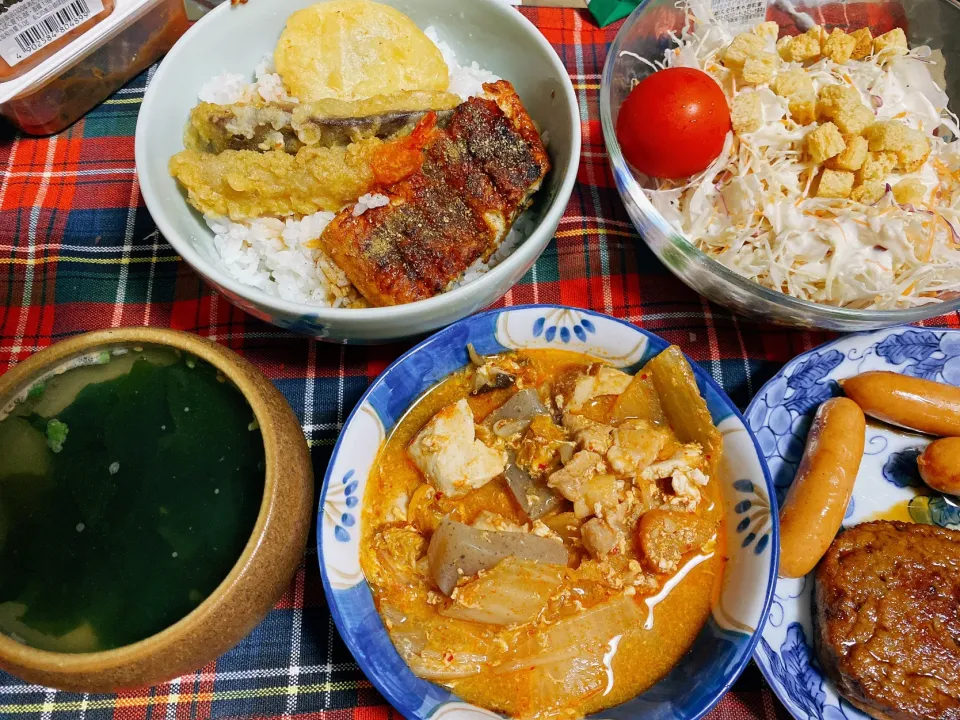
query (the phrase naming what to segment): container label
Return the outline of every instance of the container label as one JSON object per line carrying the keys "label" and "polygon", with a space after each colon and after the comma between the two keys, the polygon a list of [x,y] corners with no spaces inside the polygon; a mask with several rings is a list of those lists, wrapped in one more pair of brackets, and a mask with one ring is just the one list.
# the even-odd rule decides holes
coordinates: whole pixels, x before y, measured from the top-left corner
{"label": "container label", "polygon": [[102,0],[12,0],[0,0],[0,9],[4,10],[0,16],[0,57],[11,66],[15,65],[66,34],[92,17],[102,12],[104,8]]}

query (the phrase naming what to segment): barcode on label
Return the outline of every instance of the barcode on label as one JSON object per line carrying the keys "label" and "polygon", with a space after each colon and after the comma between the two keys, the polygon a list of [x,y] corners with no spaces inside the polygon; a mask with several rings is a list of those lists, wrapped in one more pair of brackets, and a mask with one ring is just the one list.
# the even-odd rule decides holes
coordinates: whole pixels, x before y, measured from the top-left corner
{"label": "barcode on label", "polygon": [[86,0],[72,0],[69,4],[45,17],[37,23],[16,35],[15,40],[21,51],[30,54],[62,35],[72,28],[77,26],[90,17],[91,13]]}

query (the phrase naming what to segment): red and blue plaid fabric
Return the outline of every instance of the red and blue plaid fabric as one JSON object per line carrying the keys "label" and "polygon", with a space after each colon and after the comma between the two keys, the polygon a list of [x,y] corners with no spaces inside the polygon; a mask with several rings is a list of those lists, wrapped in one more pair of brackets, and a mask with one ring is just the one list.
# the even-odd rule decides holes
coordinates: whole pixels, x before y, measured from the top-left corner
{"label": "red and blue plaid fabric", "polygon": [[[44,140],[18,136],[8,127],[0,131],[0,373],[53,342],[83,331],[120,326],[149,325],[188,330],[223,343],[249,358],[278,386],[298,414],[310,443],[317,477],[322,478],[332,445],[349,412],[370,381],[411,344],[367,348],[321,345],[254,320],[211,291],[159,235],[140,197],[134,165],[134,130],[148,71],[64,133]],[[599,30],[585,10],[523,9],[555,47],[571,75],[580,102],[584,143],[577,187],[554,240],[528,275],[499,302],[504,305],[544,302],[591,308],[627,319],[678,344],[717,379],[741,408],[782,363],[828,339],[828,334],[753,324],[703,299],[672,276],[649,251],[628,220],[613,185],[599,122],[598,92],[605,55],[619,25]],[[324,601],[315,548],[309,548],[295,580],[277,608],[239,646],[199,671],[157,687],[99,696],[66,693],[29,685],[0,672],[0,718],[15,720],[191,720],[276,717],[372,720],[396,715],[362,675],[337,635]],[[752,665],[710,717],[716,720],[788,718]],[[930,324],[960,326],[960,317],[951,314]]]}

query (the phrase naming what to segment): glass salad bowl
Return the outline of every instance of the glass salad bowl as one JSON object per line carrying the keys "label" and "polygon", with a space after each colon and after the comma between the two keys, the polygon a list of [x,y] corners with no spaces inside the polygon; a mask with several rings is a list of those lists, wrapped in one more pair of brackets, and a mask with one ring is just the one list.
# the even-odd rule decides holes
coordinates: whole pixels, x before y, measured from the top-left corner
{"label": "glass salad bowl", "polygon": [[[960,289],[936,302],[904,309],[880,310],[855,309],[822,304],[790,296],[756,283],[701,252],[654,208],[624,157],[614,131],[620,108],[636,81],[652,73],[651,62],[660,61],[685,23],[685,9],[674,0],[646,0],[626,20],[610,49],[603,73],[600,95],[600,109],[603,132],[618,192],[636,229],[660,260],[678,277],[700,294],[741,314],[786,325],[841,331],[859,331],[919,321],[960,309]],[[812,23],[851,31],[868,26],[875,35],[899,26],[905,29],[910,46],[927,45],[932,49],[932,77],[945,78],[945,90],[950,97],[960,97],[960,6],[946,0],[930,0],[815,4],[797,6],[785,0],[778,0],[766,8],[766,19],[776,19],[784,33],[794,34],[805,31]],[[746,6],[758,7],[761,16],[764,4],[714,0],[713,9],[719,19],[726,20]]]}

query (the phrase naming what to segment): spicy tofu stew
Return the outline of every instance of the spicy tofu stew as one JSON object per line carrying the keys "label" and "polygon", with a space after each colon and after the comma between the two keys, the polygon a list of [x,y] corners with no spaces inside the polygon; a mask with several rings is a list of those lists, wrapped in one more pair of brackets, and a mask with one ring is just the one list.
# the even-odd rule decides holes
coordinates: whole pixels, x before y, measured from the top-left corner
{"label": "spicy tofu stew", "polygon": [[671,346],[632,376],[586,355],[554,350],[526,350],[481,358],[469,347],[472,364],[425,393],[409,410],[382,447],[365,495],[361,562],[379,612],[399,653],[417,676],[445,685],[468,702],[520,718],[576,717],[624,702],[660,680],[688,650],[710,613],[725,563],[718,478],[722,442],[682,352]]}

